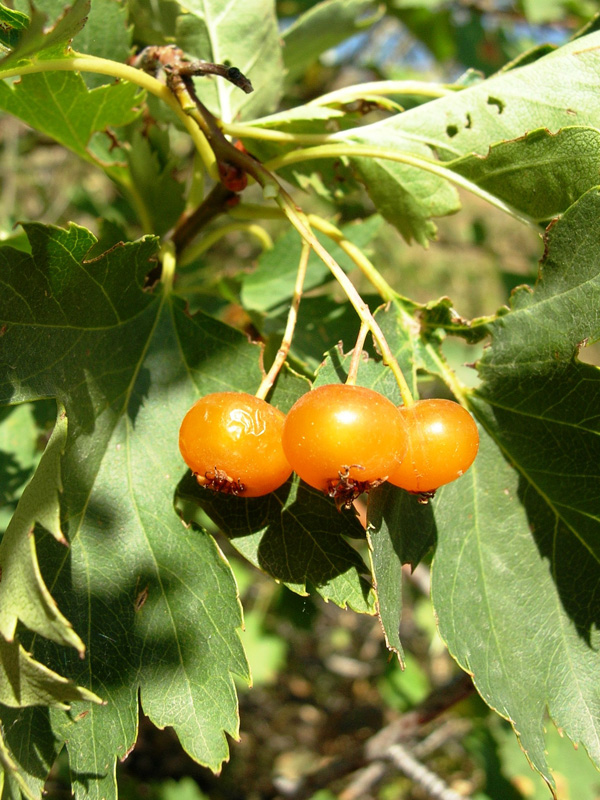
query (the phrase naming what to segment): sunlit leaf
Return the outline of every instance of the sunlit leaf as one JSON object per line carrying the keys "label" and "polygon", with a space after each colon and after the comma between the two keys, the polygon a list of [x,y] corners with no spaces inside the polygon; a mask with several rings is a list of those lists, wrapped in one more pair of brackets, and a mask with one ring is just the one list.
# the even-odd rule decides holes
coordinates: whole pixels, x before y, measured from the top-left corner
{"label": "sunlit leaf", "polygon": [[47,59],[64,57],[67,48],[73,38],[83,27],[90,9],[91,0],[76,0],[69,6],[65,3],[50,0],[47,4],[43,2],[33,8],[27,6],[30,16],[29,25],[23,30],[14,49],[0,61],[0,71],[36,59]]}
{"label": "sunlit leaf", "polygon": [[283,80],[283,67],[280,41],[273,0],[234,0],[224,3],[220,0],[186,0],[180,3],[183,14],[177,18],[177,41],[190,57],[235,66],[251,81],[254,90],[250,95],[221,78],[196,78],[196,85],[199,96],[212,112],[225,121],[232,121],[239,116],[246,118],[269,113],[274,110],[281,95]]}

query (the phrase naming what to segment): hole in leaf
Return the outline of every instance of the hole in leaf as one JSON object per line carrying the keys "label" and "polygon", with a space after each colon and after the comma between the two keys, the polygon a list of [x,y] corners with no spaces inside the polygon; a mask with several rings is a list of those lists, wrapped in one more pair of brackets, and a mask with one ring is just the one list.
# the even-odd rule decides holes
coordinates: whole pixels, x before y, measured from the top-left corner
{"label": "hole in leaf", "polygon": [[466,119],[467,121],[465,127],[468,129],[472,128],[472,118],[469,112],[466,115]]}
{"label": "hole in leaf", "polygon": [[600,366],[600,341],[596,341],[588,344],[584,344],[580,347],[577,359],[584,363],[595,366]]}
{"label": "hole in leaf", "polygon": [[446,131],[447,135],[451,138],[458,134],[458,130],[457,126],[453,125],[448,125],[446,129]]}
{"label": "hole in leaf", "polygon": [[502,113],[505,107],[504,102],[498,98],[489,96],[487,101],[488,105],[496,106],[498,110],[498,114]]}

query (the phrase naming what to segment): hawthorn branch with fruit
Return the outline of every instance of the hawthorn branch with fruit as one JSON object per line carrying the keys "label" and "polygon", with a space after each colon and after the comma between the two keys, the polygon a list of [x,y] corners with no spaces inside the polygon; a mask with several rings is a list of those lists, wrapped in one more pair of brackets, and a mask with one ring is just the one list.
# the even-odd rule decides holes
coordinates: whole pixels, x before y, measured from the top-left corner
{"label": "hawthorn branch with fruit", "polygon": [[[242,497],[258,497],[278,489],[290,476],[292,469],[307,483],[335,499],[337,506],[349,508],[360,496],[387,481],[417,494],[425,503],[439,487],[461,476],[473,462],[480,442],[476,426],[467,411],[448,401],[420,401],[416,406],[400,368],[369,309],[336,261],[325,251],[310,230],[310,222],[296,208],[273,174],[224,137],[216,120],[197,98],[191,76],[217,74],[232,80],[247,92],[252,91],[251,83],[237,69],[201,62],[188,62],[177,47],[147,48],[136,60],[136,65],[155,75],[160,66],[167,72],[167,84],[184,110],[197,122],[217,158],[225,205],[246,187],[246,172],[262,185],[267,196],[274,192],[281,209],[302,236],[304,243],[283,347],[253,400],[250,395],[214,394],[199,400],[183,419],[179,440],[182,456],[202,487]],[[263,400],[284,363],[291,342],[305,275],[309,246],[325,261],[361,317],[362,342],[370,329],[397,381],[405,404],[400,412],[381,394],[355,385],[358,360],[354,360],[346,386],[326,385],[299,399],[284,419]],[[205,207],[218,214],[219,204],[213,196],[175,228],[173,242],[188,242],[206,220]],[[357,251],[354,259],[364,263],[364,257]],[[357,344],[354,357],[363,349]]]}
{"label": "hawthorn branch with fruit", "polygon": [[[217,527],[246,561],[300,595],[313,592],[343,608],[380,616],[386,646],[401,658],[402,566],[417,566],[433,549],[432,600],[442,639],[489,706],[511,721],[533,766],[551,783],[542,728],[548,715],[600,764],[597,685],[598,499],[598,369],[579,358],[600,336],[597,320],[600,198],[596,185],[600,96],[599,33],[589,30],[558,49],[533,51],[487,80],[470,73],[457,85],[385,80],[337,90],[278,111],[287,75],[308,64],[295,36],[315,24],[309,12],[282,34],[256,0],[235,0],[240,36],[223,29],[218,0],[178,15],[176,48],[169,28],[137,40],[163,42],[136,56],[97,26],[104,5],[77,0],[52,26],[36,7],[27,15],[0,5],[0,106],[108,177],[120,193],[94,234],[83,225],[6,222],[1,249],[0,384],[3,442],[10,443],[13,419],[37,456],[7,482],[14,511],[0,544],[0,707],[0,758],[10,792],[34,798],[45,768],[67,747],[76,793],[115,797],[114,764],[131,750],[137,734],[138,701],[158,727],[172,726],[193,758],[217,771],[228,755],[226,736],[240,732],[234,676],[250,677],[239,635],[242,620],[238,586],[213,534]],[[483,315],[466,320],[447,298],[415,303],[395,290],[405,244],[399,241],[373,256],[368,251],[383,229],[424,245],[435,236],[434,218],[459,211],[458,191],[504,214],[507,248],[516,230],[542,258],[538,277]],[[468,387],[444,355],[447,342],[477,347],[478,385]],[[189,56],[208,25],[219,56],[206,63]],[[41,429],[32,409],[53,403],[53,433]],[[98,35],[108,57],[84,53]],[[72,205],[94,209],[88,186]],[[464,241],[448,269],[461,272]],[[351,509],[368,497],[363,524]],[[318,15],[349,4],[318,3]],[[346,192],[360,195],[360,210],[345,201]],[[26,752],[43,754],[44,764],[27,762]],[[5,463],[20,463],[17,447]],[[582,726],[581,707],[593,710]]]}

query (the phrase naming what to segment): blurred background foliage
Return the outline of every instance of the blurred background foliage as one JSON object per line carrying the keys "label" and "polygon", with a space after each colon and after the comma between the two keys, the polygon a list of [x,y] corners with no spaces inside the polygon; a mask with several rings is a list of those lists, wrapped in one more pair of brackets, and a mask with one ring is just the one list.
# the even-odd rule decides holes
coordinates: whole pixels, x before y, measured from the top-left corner
{"label": "blurred background foliage", "polygon": [[[241,685],[241,742],[232,745],[231,761],[218,777],[189,760],[170,731],[159,731],[143,718],[137,747],[119,767],[121,797],[154,800],[255,800],[278,797],[297,797],[302,775],[356,751],[381,728],[454,679],[458,671],[436,633],[428,592],[428,567],[422,564],[406,581],[401,637],[406,651],[406,670],[387,653],[378,621],[294,594],[246,566],[221,536],[220,542],[235,571],[245,611],[246,628],[242,636],[255,679],[252,690]],[[584,25],[595,26],[596,3],[591,0],[461,0],[392,0],[371,4],[364,14],[365,28],[315,62],[287,87],[286,105],[297,104],[344,85],[380,79],[419,79],[453,83],[473,69],[487,76],[535,48],[560,46]],[[439,239],[426,250],[408,246],[391,227],[382,225],[370,246],[370,254],[390,283],[404,295],[422,303],[448,294],[460,314],[470,318],[496,312],[517,284],[535,281],[542,238],[472,198],[464,196],[462,213],[439,221]],[[97,249],[138,233],[135,212],[104,175],[10,117],[0,118],[0,238],[22,249],[27,247],[16,223],[27,219],[62,225],[71,219],[92,229],[101,240]],[[534,800],[550,797],[546,785],[530,768],[510,727],[492,712],[472,693],[440,718],[418,729],[418,745],[422,760],[454,790],[477,800]],[[260,254],[260,242],[235,232],[182,270],[176,286],[191,304],[242,328],[252,324],[239,305],[240,275],[252,268]],[[42,453],[56,413],[54,403],[46,401],[3,410],[0,422],[0,457],[7,480],[0,491],[0,528],[4,528]],[[547,746],[561,800],[594,800],[600,797],[600,776],[587,758],[550,725]],[[389,765],[361,798],[424,800],[426,793]],[[174,134],[162,165],[184,182],[190,179],[192,155],[187,137]],[[325,216],[341,210],[341,220],[367,216],[373,211],[363,195],[350,195],[337,210],[324,199],[306,201]],[[446,355],[465,381],[476,382],[476,372],[463,364],[474,362],[481,350],[454,339],[446,343]],[[131,22],[135,48],[157,39],[150,3],[139,0]],[[283,29],[317,3],[308,0],[279,0],[277,7]],[[354,797],[348,777],[313,788],[315,800]],[[49,797],[70,797],[67,763],[59,760],[47,785]],[[345,323],[342,306],[326,323],[332,333]],[[159,3],[164,32],[174,4]],[[278,222],[267,227],[276,238]]]}

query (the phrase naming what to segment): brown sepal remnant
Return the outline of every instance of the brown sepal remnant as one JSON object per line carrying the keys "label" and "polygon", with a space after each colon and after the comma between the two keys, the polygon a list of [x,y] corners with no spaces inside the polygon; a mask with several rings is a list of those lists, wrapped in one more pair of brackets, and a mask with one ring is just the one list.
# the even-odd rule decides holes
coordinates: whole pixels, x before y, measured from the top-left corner
{"label": "brown sepal remnant", "polygon": [[386,478],[370,481],[359,481],[350,477],[349,473],[351,468],[363,468],[358,465],[351,465],[349,466],[343,466],[342,470],[338,473],[338,478],[328,482],[328,486],[327,495],[335,500],[336,506],[339,512],[343,508],[350,509],[355,501],[363,494],[380,485],[384,482]]}
{"label": "brown sepal remnant", "polygon": [[230,494],[236,496],[243,494],[246,488],[244,484],[238,479],[233,479],[224,471],[214,467],[213,471],[208,471],[202,476],[196,473],[195,476],[200,486],[225,494]]}

